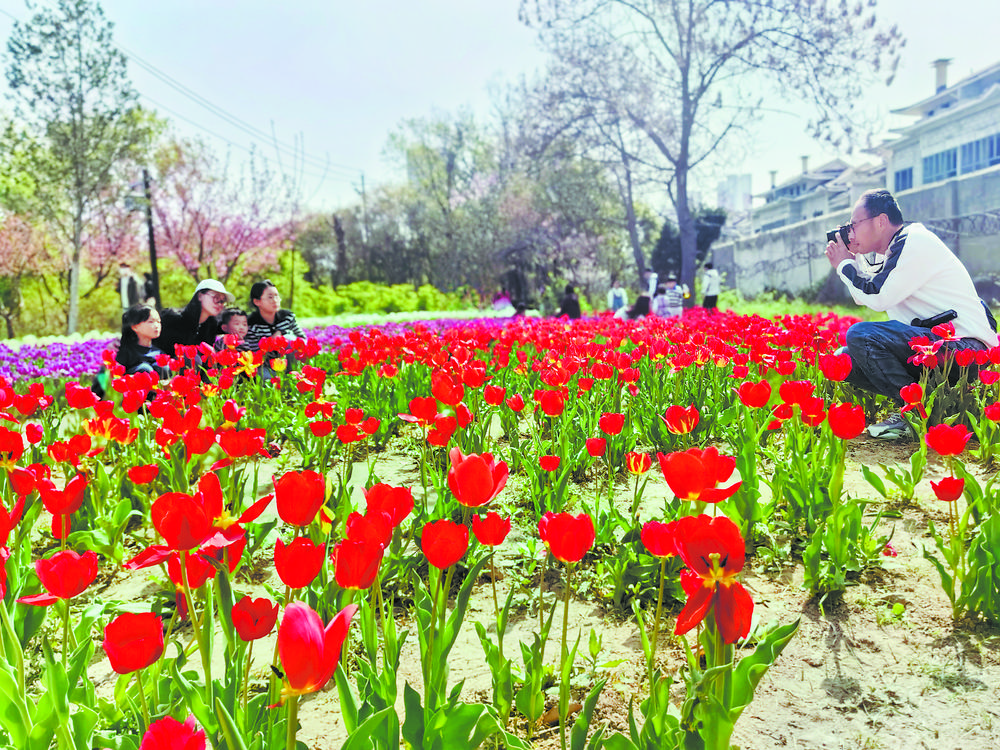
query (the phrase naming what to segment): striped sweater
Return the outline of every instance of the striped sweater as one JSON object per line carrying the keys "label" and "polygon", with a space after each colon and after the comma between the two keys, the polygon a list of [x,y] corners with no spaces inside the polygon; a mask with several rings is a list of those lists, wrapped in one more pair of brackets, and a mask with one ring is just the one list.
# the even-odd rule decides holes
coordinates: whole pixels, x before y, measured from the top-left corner
{"label": "striped sweater", "polygon": [[248,331],[244,341],[244,346],[251,351],[257,351],[263,338],[282,336],[289,339],[294,338],[304,338],[304,334],[297,322],[294,313],[286,309],[282,309],[277,312],[273,325],[265,321],[258,311],[254,311],[248,318]]}

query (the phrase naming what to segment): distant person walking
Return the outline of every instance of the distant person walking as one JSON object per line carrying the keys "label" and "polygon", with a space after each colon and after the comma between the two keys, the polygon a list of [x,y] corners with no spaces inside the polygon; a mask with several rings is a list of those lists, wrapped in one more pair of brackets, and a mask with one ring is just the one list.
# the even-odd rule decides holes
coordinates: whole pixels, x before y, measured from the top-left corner
{"label": "distant person walking", "polygon": [[145,300],[140,295],[141,290],[140,280],[127,263],[120,263],[118,268],[119,274],[119,291],[123,312]]}
{"label": "distant person walking", "polygon": [[628,304],[627,292],[621,285],[616,275],[611,278],[611,287],[609,290],[607,298],[608,309],[612,312],[616,312]]}
{"label": "distant person walking", "polygon": [[648,297],[653,297],[656,291],[658,284],[658,274],[653,270],[649,268],[645,268],[644,277],[647,286],[646,293]]}
{"label": "distant person walking", "polygon": [[565,288],[565,292],[560,302],[560,307],[555,317],[561,317],[565,316],[571,319],[578,319],[582,316],[581,308],[578,297],[573,286],[568,284]]}
{"label": "distant person walking", "polygon": [[704,294],[703,307],[710,310],[715,310],[717,307],[718,298],[721,288],[721,281],[719,273],[714,267],[713,263],[709,262],[704,264],[703,291]]}

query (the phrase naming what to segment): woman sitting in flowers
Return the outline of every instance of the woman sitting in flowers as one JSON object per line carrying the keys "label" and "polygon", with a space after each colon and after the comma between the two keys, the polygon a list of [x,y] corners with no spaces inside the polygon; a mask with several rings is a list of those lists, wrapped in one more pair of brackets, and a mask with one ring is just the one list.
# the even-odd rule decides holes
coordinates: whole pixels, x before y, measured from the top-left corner
{"label": "woman sitting in flowers", "polygon": [[281,336],[287,339],[305,338],[292,311],[280,308],[281,296],[274,284],[270,280],[266,279],[253,284],[250,291],[250,305],[251,313],[248,319],[248,330],[245,337],[245,346],[251,351],[258,351],[261,340],[268,337]]}
{"label": "woman sitting in flowers", "polygon": [[161,332],[161,322],[159,314],[152,305],[143,303],[134,305],[126,310],[122,316],[122,329],[121,342],[115,358],[118,363],[125,367],[125,374],[134,374],[142,372],[154,372],[162,379],[167,379],[171,376],[168,369],[157,364],[156,359],[162,352],[153,345],[153,340],[159,337]]}
{"label": "woman sitting in flowers", "polygon": [[640,319],[650,315],[650,297],[646,294],[641,294],[631,307],[623,307],[616,312],[614,317],[622,320],[627,319],[631,320]]}
{"label": "woman sitting in flowers", "polygon": [[160,335],[153,342],[161,351],[173,357],[177,355],[176,346],[193,346],[203,342],[213,346],[218,332],[218,316],[223,310],[227,302],[231,302],[236,298],[227,291],[222,283],[213,279],[205,279],[198,284],[191,299],[183,309],[171,308],[162,310],[162,329]]}

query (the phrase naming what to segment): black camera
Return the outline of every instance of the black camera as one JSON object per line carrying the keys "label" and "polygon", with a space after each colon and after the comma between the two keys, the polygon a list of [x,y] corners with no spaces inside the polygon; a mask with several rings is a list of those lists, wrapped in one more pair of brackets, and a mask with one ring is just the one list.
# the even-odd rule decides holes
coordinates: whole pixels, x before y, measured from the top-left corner
{"label": "black camera", "polygon": [[849,239],[850,225],[842,225],[836,229],[828,231],[826,235],[828,242],[836,242],[838,233],[842,239],[845,246],[849,245]]}

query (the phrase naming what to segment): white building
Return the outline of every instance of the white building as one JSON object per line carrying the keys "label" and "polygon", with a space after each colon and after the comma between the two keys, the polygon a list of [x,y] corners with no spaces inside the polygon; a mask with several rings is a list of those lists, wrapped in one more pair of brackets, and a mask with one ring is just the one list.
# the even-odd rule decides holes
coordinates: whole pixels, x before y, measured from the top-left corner
{"label": "white building", "polygon": [[815,169],[809,170],[808,157],[802,156],[802,173],[777,185],[773,184],[776,173],[772,171],[772,187],[758,196],[764,198],[765,204],[753,210],[752,220],[755,231],[769,231],[831,213],[847,210],[865,190],[884,186],[884,164],[867,164],[855,167],[840,159],[835,159]]}
{"label": "white building", "polygon": [[897,193],[981,170],[1000,163],[1000,62],[949,87],[946,76],[949,60],[941,59],[934,62],[936,69],[936,90],[933,95],[911,106],[893,110],[893,114],[919,118],[912,124],[893,130],[899,137],[882,145],[888,162],[888,187]]}

